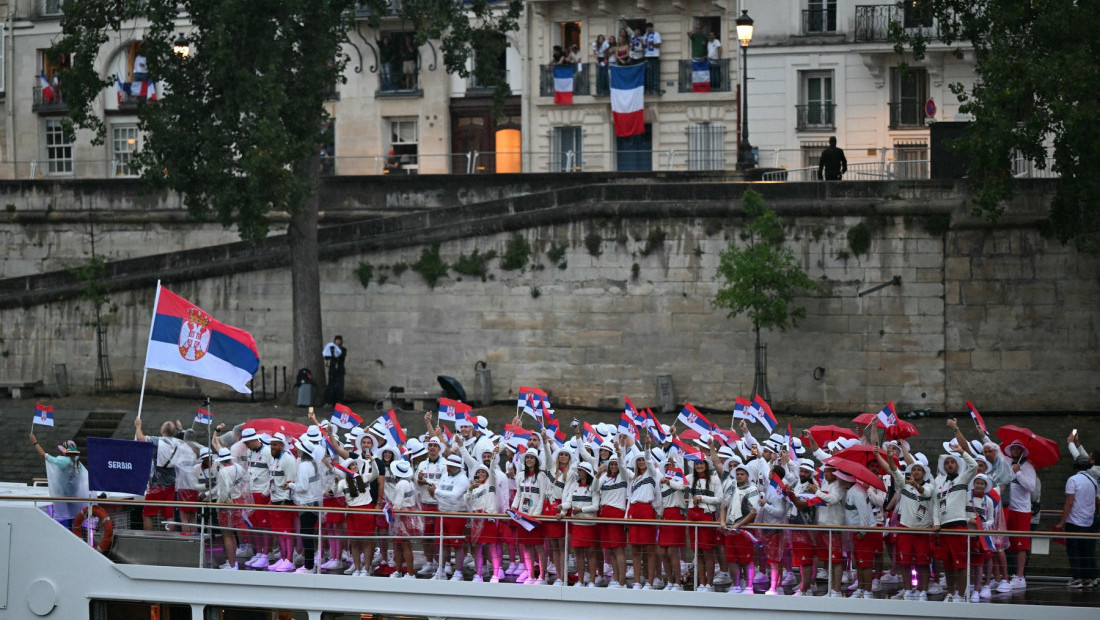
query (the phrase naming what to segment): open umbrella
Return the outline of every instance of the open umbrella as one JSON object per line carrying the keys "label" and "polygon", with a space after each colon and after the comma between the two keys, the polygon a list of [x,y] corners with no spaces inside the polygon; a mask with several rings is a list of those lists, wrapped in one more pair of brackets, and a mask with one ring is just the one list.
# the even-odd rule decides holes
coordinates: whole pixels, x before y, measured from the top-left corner
{"label": "open umbrella", "polygon": [[888,427],[879,419],[875,413],[863,413],[853,418],[852,422],[864,426],[874,423],[879,429],[885,429],[884,437],[890,440],[905,439],[909,437],[919,435],[917,428],[911,423],[900,419],[894,426]]}
{"label": "open umbrella", "polygon": [[281,432],[289,439],[298,437],[307,432],[307,425],[300,423],[287,421],[276,418],[261,418],[250,420],[243,427],[254,428],[258,434],[266,433],[270,436],[277,432]]}
{"label": "open umbrella", "polygon": [[995,435],[1002,440],[1002,450],[1005,451],[1010,444],[1016,442],[1022,444],[1027,451],[1027,460],[1037,469],[1047,467],[1056,463],[1060,456],[1059,445],[1054,441],[1038,435],[1026,428],[1013,425],[1005,425],[995,431]]}
{"label": "open umbrella", "polygon": [[884,458],[893,461],[896,467],[899,463],[895,457],[888,457],[884,451],[877,447],[868,445],[856,445],[836,453],[833,456],[858,463],[868,468],[876,471],[881,468],[875,456],[876,453],[882,454]]}
{"label": "open umbrella", "polygon": [[824,463],[852,476],[861,482],[885,492],[886,488],[882,478],[873,472],[865,466],[854,461],[844,459],[837,456],[833,456],[826,459]]}
{"label": "open umbrella", "polygon": [[856,433],[849,429],[833,425],[815,425],[807,428],[817,446],[826,446],[829,442],[840,438],[857,439]]}

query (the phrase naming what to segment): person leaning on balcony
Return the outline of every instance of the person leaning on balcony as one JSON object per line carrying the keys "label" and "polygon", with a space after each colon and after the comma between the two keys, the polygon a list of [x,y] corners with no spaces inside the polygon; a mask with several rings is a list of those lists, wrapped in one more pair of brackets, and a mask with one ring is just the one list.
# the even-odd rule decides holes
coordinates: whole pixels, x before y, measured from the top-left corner
{"label": "person leaning on balcony", "polygon": [[694,28],[695,31],[686,33],[690,42],[691,58],[694,60],[701,60],[707,57],[707,36],[703,31],[703,25],[697,23]]}
{"label": "person leaning on balcony", "polygon": [[604,35],[600,34],[592,44],[592,52],[595,58],[595,61],[598,66],[605,66],[607,62],[607,58],[611,47],[611,43],[605,39]]}
{"label": "person leaning on balcony", "polygon": [[825,180],[841,180],[847,169],[847,161],[843,150],[836,146],[837,143],[836,136],[829,137],[829,146],[824,149],[820,157],[818,174],[820,179]]}

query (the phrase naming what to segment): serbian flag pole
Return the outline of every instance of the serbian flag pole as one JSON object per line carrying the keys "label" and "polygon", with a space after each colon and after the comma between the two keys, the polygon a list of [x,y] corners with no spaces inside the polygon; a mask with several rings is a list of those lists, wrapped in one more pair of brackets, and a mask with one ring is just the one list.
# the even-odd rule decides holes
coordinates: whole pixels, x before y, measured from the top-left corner
{"label": "serbian flag pole", "polygon": [[572,105],[573,99],[575,65],[570,64],[568,65],[557,65],[553,67],[554,97],[554,103],[564,105]]}
{"label": "serbian flag pole", "polygon": [[989,435],[983,418],[974,406],[970,401],[966,401],[966,404],[969,410],[971,416],[979,430],[985,435]]}
{"label": "serbian flag pole", "polygon": [[711,92],[710,75],[710,68],[708,60],[692,60],[692,92]]}
{"label": "serbian flag pole", "polygon": [[145,362],[138,411],[140,417],[148,369],[164,370],[224,383],[241,393],[252,393],[247,384],[259,369],[259,356],[254,338],[246,331],[219,322],[197,306],[161,286],[158,280]]}
{"label": "serbian flag pole", "polygon": [[892,427],[898,423],[898,420],[893,402],[889,402],[877,415],[878,420],[881,421],[886,428]]}
{"label": "serbian flag pole", "polygon": [[629,66],[609,65],[610,83],[610,98],[615,134],[618,138],[644,134],[644,83],[646,64],[638,64]]}

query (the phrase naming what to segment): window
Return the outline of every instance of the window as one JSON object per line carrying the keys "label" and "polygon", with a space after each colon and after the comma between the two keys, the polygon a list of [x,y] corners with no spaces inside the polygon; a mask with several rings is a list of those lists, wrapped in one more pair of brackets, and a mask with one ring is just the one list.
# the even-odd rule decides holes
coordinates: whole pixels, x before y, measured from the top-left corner
{"label": "window", "polygon": [[475,53],[472,60],[471,72],[467,85],[468,90],[491,88],[493,77],[506,83],[508,78],[506,58],[508,43],[504,35],[498,33],[493,35],[491,41],[483,41],[489,46],[484,53]]}
{"label": "window", "polygon": [[897,68],[891,68],[890,129],[925,127],[924,105],[927,99],[928,86],[928,78],[926,69],[909,67],[905,69]]}
{"label": "window", "polygon": [[73,174],[73,156],[72,152],[73,140],[73,135],[65,130],[60,119],[46,119],[44,123],[44,137],[46,168],[46,174]]}
{"label": "window", "polygon": [[928,143],[924,141],[900,141],[895,143],[895,153],[891,177],[895,179],[909,180],[916,179],[928,179],[930,176]]}
{"label": "window", "polygon": [[802,150],[802,166],[805,168],[811,168],[816,170],[818,166],[821,153],[828,145],[827,141],[819,142],[804,142],[799,146]]}
{"label": "window", "polygon": [[587,46],[581,46],[581,22],[558,22],[556,25],[553,44],[561,46],[563,50],[570,50],[572,45],[577,45],[579,49],[586,50]]}
{"label": "window", "polygon": [[4,28],[0,28],[0,95],[6,91],[5,70],[6,31]]}
{"label": "window", "polygon": [[833,89],[833,71],[806,71],[800,73],[801,102],[797,107],[797,130],[832,129],[835,125],[835,107]]}
{"label": "window", "polygon": [[113,601],[93,600],[90,604],[91,612],[90,617],[96,620],[130,620],[134,618],[160,618],[160,620],[191,620],[191,606],[187,604],[155,603],[143,602]]}
{"label": "window", "polygon": [[804,11],[803,28],[803,34],[828,33],[836,32],[836,0],[808,0],[808,8]]}
{"label": "window", "polygon": [[390,150],[394,151],[394,156],[398,158],[401,170],[408,174],[414,174],[418,169],[418,123],[416,119],[397,118],[388,120],[390,128]]}
{"label": "window", "polygon": [[904,4],[902,8],[903,14],[903,28],[927,28],[932,27],[933,23],[932,13],[930,9],[927,5],[927,0],[905,0]]}
{"label": "window", "polygon": [[[308,620],[310,616],[309,612],[304,610],[280,609],[250,607],[244,608],[209,605],[204,608],[203,619],[208,620]],[[353,617],[357,618],[362,617],[356,613]]]}
{"label": "window", "polygon": [[583,170],[582,153],[582,128],[578,126],[562,126],[553,128],[552,139],[552,151],[550,165],[550,172],[570,172]]}
{"label": "window", "polygon": [[62,13],[63,0],[36,0],[38,5],[39,15],[44,16],[60,16]]}
{"label": "window", "polygon": [[134,123],[124,125],[114,125],[111,129],[111,160],[112,172],[114,176],[136,176],[136,171],[131,165],[131,160],[138,147],[138,127]]}
{"label": "window", "polygon": [[379,49],[381,64],[380,82],[378,94],[421,95],[419,79],[419,53],[414,41],[414,33],[410,31],[384,31],[376,42]]}
{"label": "window", "polygon": [[720,123],[699,123],[688,126],[689,150],[689,170],[724,170],[724,147],[725,127]]}
{"label": "window", "polygon": [[321,133],[320,162],[321,174],[326,176],[335,174],[335,132],[334,128],[336,120],[335,118],[329,118],[325,123]]}

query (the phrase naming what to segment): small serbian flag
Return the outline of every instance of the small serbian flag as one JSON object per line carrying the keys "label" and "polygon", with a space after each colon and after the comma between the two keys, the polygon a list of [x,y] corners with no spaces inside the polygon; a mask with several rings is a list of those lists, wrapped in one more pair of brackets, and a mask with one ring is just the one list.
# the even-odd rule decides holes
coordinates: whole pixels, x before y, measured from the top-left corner
{"label": "small serbian flag", "polygon": [[387,501],[384,505],[382,512],[384,519],[387,524],[393,524],[394,520],[394,516],[392,504]]}
{"label": "small serbian flag", "polygon": [[[407,438],[399,423],[395,411],[391,410],[377,418],[376,423],[380,423],[385,430],[388,438],[396,446],[403,447],[407,440]],[[401,454],[406,461],[408,458],[407,453],[402,449]]]}
{"label": "small serbian flag", "polygon": [[526,446],[531,436],[531,432],[521,427],[510,424],[506,424],[502,437],[503,441],[514,449],[518,450],[519,446]]}
{"label": "small serbian flag", "polygon": [[701,434],[713,432],[716,426],[712,423],[694,407],[689,403],[685,403],[677,419],[690,428]]}
{"label": "small serbian flag", "polygon": [[978,428],[984,435],[989,435],[983,418],[974,406],[970,401],[966,401],[966,404],[969,410],[971,416]]}
{"label": "small serbian flag", "polygon": [[333,465],[334,469],[341,472],[348,478],[353,478],[358,475],[357,473],[344,466],[339,463],[334,462]]}
{"label": "small serbian flag", "polygon": [[[992,536],[989,534],[984,534],[979,536],[979,542],[984,551],[991,552],[995,551],[995,545]],[[981,516],[976,514],[976,525],[979,530],[983,530],[987,529]]]}
{"label": "small serbian flag", "polygon": [[734,532],[741,532],[752,542],[754,546],[762,546],[761,541],[747,529],[739,529]]}
{"label": "small serbian flag", "polygon": [[604,440],[588,422],[583,422],[582,435],[584,440],[599,445],[603,444]]}
{"label": "small serbian flag", "polygon": [[685,479],[684,474],[682,469],[674,467],[670,467],[666,472],[667,477],[671,480],[676,482],[683,483]]}
{"label": "small serbian flag", "polygon": [[328,434],[324,428],[322,428],[321,438],[322,442],[330,456],[335,456],[336,452],[331,440]]}
{"label": "small serbian flag", "polygon": [[53,103],[56,97],[57,93],[46,76],[43,69],[40,73],[40,87],[42,95],[42,99],[44,103]]}
{"label": "small serbian flag", "polygon": [[521,526],[524,530],[529,532],[531,531],[540,525],[540,521],[530,516],[512,509],[508,509],[506,513],[512,520]]}
{"label": "small serbian flag", "polygon": [[640,440],[639,432],[636,424],[630,415],[625,412],[623,412],[620,417],[618,428],[618,432],[630,435],[636,441]]}
{"label": "small serbian flag", "polygon": [[791,428],[790,424],[788,422],[786,433],[786,441],[789,459],[793,462],[797,462],[798,459],[796,450],[794,446]]}
{"label": "small serbian flag", "polygon": [[446,426],[441,426],[441,431],[445,440],[447,444],[450,444],[453,438],[453,432],[449,430]]}
{"label": "small serbian flag", "polygon": [[554,65],[553,70],[554,92],[554,104],[560,104],[569,105],[573,103],[573,98],[575,67],[572,63],[567,65]]}
{"label": "small serbian flag", "polygon": [[259,369],[259,356],[255,341],[249,332],[219,322],[203,310],[158,284],[145,364],[146,369],[158,369],[201,378],[226,384],[241,393],[252,393],[247,384]]}
{"label": "small serbian flag", "polygon": [[710,68],[708,60],[692,60],[692,92],[710,92],[711,88],[710,79]]}
{"label": "small serbian flag", "polygon": [[35,414],[32,425],[54,426],[54,419],[52,410],[52,406],[48,406],[36,403]]}
{"label": "small serbian flag", "polygon": [[706,460],[702,450],[683,441],[678,438],[674,437],[672,441],[673,446],[681,452],[684,458],[696,462],[703,462]]}
{"label": "small serbian flag", "polygon": [[330,423],[346,430],[362,424],[362,417],[356,414],[348,407],[342,404],[337,403],[334,407],[334,411],[330,419]]}
{"label": "small serbian flag", "polygon": [[547,406],[549,406],[547,395],[543,390],[531,387],[521,386],[518,392],[517,407],[522,410],[525,414],[537,419],[541,416],[540,402],[545,401]]}
{"label": "small serbian flag", "polygon": [[625,403],[625,414],[633,421],[638,424],[640,418],[643,418],[639,412],[628,397],[624,397]]}
{"label": "small serbian flag", "polygon": [[616,65],[609,66],[610,88],[610,98],[615,135],[619,138],[645,134],[644,107],[644,87],[646,64],[640,64],[626,66]]}
{"label": "small serbian flag", "polygon": [[212,414],[208,411],[202,408],[198,408],[194,420],[194,422],[207,425],[211,425],[213,418]]}
{"label": "small serbian flag", "polygon": [[716,437],[727,446],[732,448],[736,448],[736,444],[741,440],[740,436],[735,432],[731,430],[715,429],[714,433],[712,433],[712,437]]}
{"label": "small serbian flag", "polygon": [[651,409],[647,408],[643,413],[648,420],[647,428],[654,441],[660,444],[665,443],[668,439],[668,434],[664,431],[663,427]]}
{"label": "small serbian flag", "polygon": [[887,428],[891,427],[897,424],[898,420],[893,402],[889,402],[877,415],[878,420]]}
{"label": "small serbian flag", "polygon": [[760,395],[756,395],[753,401],[757,414],[757,418],[767,429],[769,433],[773,432],[778,423],[777,419],[766,401]]}
{"label": "small serbian flag", "polygon": [[787,489],[787,485],[785,483],[779,475],[773,472],[770,479],[769,485],[779,493],[785,493]]}
{"label": "small serbian flag", "polygon": [[[464,414],[472,411],[472,407],[460,401],[447,398],[439,398],[438,419],[441,421],[446,421],[457,422],[458,414]],[[464,420],[467,416],[462,416]]]}
{"label": "small serbian flag", "polygon": [[751,422],[755,420],[755,417],[752,412],[751,403],[749,400],[738,396],[735,401],[735,405],[733,411],[733,419],[743,419]]}
{"label": "small serbian flag", "polygon": [[799,495],[799,498],[803,500],[807,504],[807,508],[820,506],[825,504],[824,500],[819,497],[815,495],[809,494]]}

